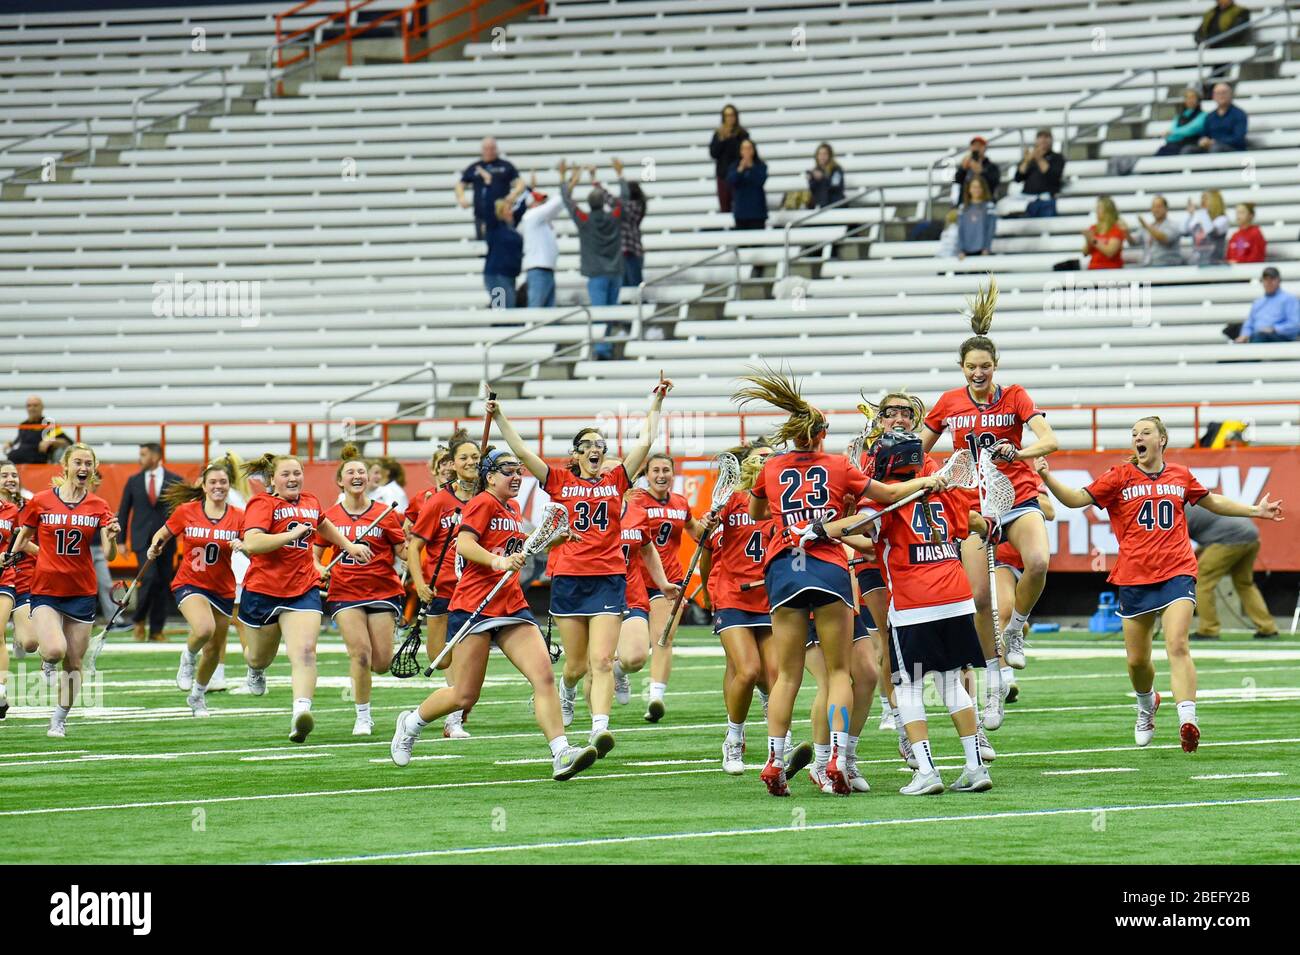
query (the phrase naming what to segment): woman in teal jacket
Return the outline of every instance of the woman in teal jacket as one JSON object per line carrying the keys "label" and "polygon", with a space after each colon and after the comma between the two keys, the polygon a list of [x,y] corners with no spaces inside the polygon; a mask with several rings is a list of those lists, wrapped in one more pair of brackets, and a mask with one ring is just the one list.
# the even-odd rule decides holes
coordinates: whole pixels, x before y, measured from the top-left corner
{"label": "woman in teal jacket", "polygon": [[1184,91],[1183,100],[1183,108],[1175,118],[1161,148],[1157,151],[1156,155],[1178,155],[1186,142],[1195,142],[1200,136],[1207,116],[1201,106],[1202,98],[1198,90],[1189,88]]}

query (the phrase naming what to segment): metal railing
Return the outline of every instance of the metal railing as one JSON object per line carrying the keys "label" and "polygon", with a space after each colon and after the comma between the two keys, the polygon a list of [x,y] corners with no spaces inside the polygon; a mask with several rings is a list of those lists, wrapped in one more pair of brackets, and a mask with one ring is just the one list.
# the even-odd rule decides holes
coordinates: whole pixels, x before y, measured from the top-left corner
{"label": "metal railing", "polygon": [[[85,163],[61,163],[66,166],[86,166],[94,164],[96,152],[93,135],[92,118],[81,118],[62,123],[36,134],[16,138],[0,149],[0,154],[7,153],[15,147],[52,136],[65,129],[84,124],[86,131],[86,149],[87,159]],[[18,168],[5,177],[3,181],[15,180],[23,173],[43,168],[43,162],[32,165]],[[77,152],[74,150],[65,150],[63,154]]]}
{"label": "metal railing", "polygon": [[[724,289],[731,289],[728,298],[736,298],[742,283],[740,254],[737,246],[726,246],[701,258],[680,266],[649,281],[643,281],[638,285],[636,297],[637,313],[637,324],[632,336],[637,337],[643,334],[646,323],[651,322],[664,315],[678,311],[682,307],[715,295]],[[698,293],[685,299],[656,307],[648,318],[645,314],[645,291],[652,286],[664,284],[669,279],[694,269],[702,267],[713,261],[726,256],[733,257],[734,281],[707,286]]]}
{"label": "metal railing", "polygon": [[[590,350],[594,343],[593,318],[590,307],[584,305],[549,319],[522,328],[485,344],[483,350],[483,381],[490,384],[523,371],[543,365],[586,347],[590,358]],[[542,358],[504,367],[495,378],[490,375],[490,363],[491,349],[518,339],[539,329],[562,323],[566,320],[581,313],[586,313],[587,336],[585,340],[570,344],[549,354]]]}
{"label": "metal railing", "polygon": [[[1160,92],[1158,78],[1160,70],[1156,68],[1144,68],[1133,71],[1111,84],[1098,90],[1092,90],[1067,104],[1063,109],[1062,128],[1062,155],[1068,150],[1071,139],[1069,120],[1070,111],[1098,95],[1121,88],[1135,79],[1148,73],[1152,74],[1152,109],[1160,103]],[[1086,132],[1094,131],[1116,121],[1114,118],[1080,127],[1075,137],[1081,137]]]}
{"label": "metal railing", "polygon": [[[479,34],[529,11],[535,10],[544,15],[547,7],[547,0],[524,0],[511,8],[485,20],[479,20],[478,10],[491,0],[472,0],[459,8],[424,23],[417,23],[417,16],[420,11],[432,5],[435,0],[415,0],[404,12],[403,21],[403,58],[406,63],[414,62],[465,40],[478,41]],[[436,42],[429,43],[417,52],[413,52],[414,41],[427,36],[434,29],[466,15],[469,17],[469,27]]]}
{"label": "metal railing", "polygon": [[[883,188],[872,186],[862,189],[848,196],[822,207],[810,211],[804,215],[787,222],[784,227],[784,264],[783,277],[789,277],[793,258],[812,255],[831,245],[851,237],[877,224],[883,229],[885,222],[885,194]],[[791,234],[792,229],[809,221],[830,210],[852,206],[859,200],[874,192],[878,194],[878,216],[877,223],[862,223],[848,230],[842,235],[806,248],[801,248],[792,255]]]}
{"label": "metal railing", "polygon": [[[936,169],[943,166],[969,150],[969,145],[947,151],[930,164],[927,173],[927,183],[925,213],[924,219],[929,220],[932,216],[932,211],[935,192],[934,174]],[[997,131],[985,141],[986,149],[994,143],[1014,133],[1018,136],[1020,149],[1022,153],[1025,147],[1024,128],[1009,128]]]}
{"label": "metal railing", "polygon": [[[1281,6],[1265,11],[1253,19],[1235,26],[1228,30],[1199,42],[1196,49],[1197,57],[1197,83],[1203,87],[1205,80],[1204,51],[1208,47],[1218,45],[1231,36],[1243,33],[1280,13],[1286,17],[1286,34],[1282,44],[1282,54],[1283,62],[1289,62],[1290,48],[1294,31],[1292,23],[1290,6],[1284,2]],[[1258,56],[1261,51],[1257,50],[1254,54],[1237,63],[1249,62]]]}
{"label": "metal railing", "polygon": [[[227,78],[227,68],[223,66],[208,69],[182,80],[155,89],[134,99],[132,103],[131,118],[131,132],[134,145],[139,146],[142,134],[146,130],[176,119],[182,119],[181,128],[184,128],[183,118],[216,102],[222,102],[224,111],[228,113],[230,106],[230,94]],[[139,124],[139,112],[141,104],[167,91],[187,86],[212,73],[220,73],[222,94],[219,99],[204,101],[182,110],[155,119],[142,128]]]}
{"label": "metal railing", "polygon": [[[416,403],[407,407],[399,407],[393,419],[403,419],[425,408],[429,409],[430,415],[436,415],[438,396],[438,376],[435,366],[430,362],[402,375],[380,382],[346,397],[323,403],[324,411],[322,455],[328,456],[330,447],[333,412],[337,406],[351,402],[380,390],[426,375],[430,376],[431,393],[428,401]],[[383,426],[388,422],[371,422],[367,427]],[[384,431],[385,443],[387,442],[387,427]]]}
{"label": "metal railing", "polygon": [[[265,75],[263,87],[263,98],[268,99],[283,93],[283,82],[285,78],[303,69],[311,68],[313,82],[319,80],[316,36],[310,33],[293,36],[276,42],[268,47],[265,52]],[[284,66],[283,50],[289,46],[298,43],[307,43],[306,57],[296,57]]]}

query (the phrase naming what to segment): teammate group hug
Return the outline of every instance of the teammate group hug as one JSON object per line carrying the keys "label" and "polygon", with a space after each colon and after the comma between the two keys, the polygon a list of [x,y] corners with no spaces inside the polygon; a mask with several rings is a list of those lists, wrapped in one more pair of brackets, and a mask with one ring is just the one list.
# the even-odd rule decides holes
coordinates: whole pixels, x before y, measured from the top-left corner
{"label": "teammate group hug", "polygon": [[[445,684],[397,717],[390,753],[397,766],[409,765],[416,740],[438,719],[445,737],[464,738],[494,644],[532,685],[534,716],[550,748],[555,780],[569,779],[613,750],[612,714],[631,699],[629,674],[649,668],[648,723],[663,720],[685,574],[678,558],[683,533],[698,541],[704,598],[725,655],[723,771],[745,772],[746,724],[756,690],[768,724],[763,782],[773,796],[789,795],[789,780],[802,768],[821,791],[843,795],[870,790],[856,764],[858,742],[876,695],[913,775],[903,795],[938,794],[945,789],[931,746],[922,689],[929,674],[956,730],[965,764],[950,790],[972,792],[991,789],[989,732],[999,728],[1025,654],[1025,627],[1046,582],[1050,504],[1107,509],[1121,548],[1109,581],[1118,586],[1129,674],[1137,699],[1136,744],[1150,743],[1161,698],[1153,689],[1152,633],[1161,618],[1183,750],[1197,749],[1196,673],[1187,647],[1197,573],[1183,512],[1193,502],[1217,513],[1281,521],[1280,504],[1265,497],[1251,507],[1206,491],[1185,466],[1166,460],[1168,433],[1158,417],[1141,417],[1132,428],[1131,456],[1082,489],[1063,486],[1046,461],[1059,445],[1045,416],[1021,386],[995,384],[1000,354],[989,336],[997,290],[992,284],[972,301],[970,336],[957,352],[965,384],[945,393],[927,414],[921,400],[901,390],[860,406],[869,422],[847,456],[826,453],[828,416],[805,400],[789,376],[764,368],[742,377],[736,401],[772,404],[789,415],[773,435],[731,450],[740,468],[736,491],[700,518],[674,489],[674,462],[651,449],[671,380],[657,383],[640,439],[618,461],[594,426],[575,433],[567,466],[549,465],[525,444],[495,399],[485,409],[506,447],[492,449],[461,432],[429,462],[436,486],[402,513],[367,497],[367,465],[350,446],[334,474],[340,498],[328,507],[305,489],[301,461],[272,453],[242,465],[232,455],[206,465],[196,483],[168,489],[171,516],[153,542],[152,555],[177,536],[183,554],[173,592],[191,630],[176,679],[196,717],[208,714],[205,698],[233,618],[239,624],[250,694],[266,693],[266,669],[285,645],[294,690],[289,740],[301,743],[312,733],[317,641],[324,613],[336,622],[350,656],[358,736],[372,733],[371,675],[388,671],[409,574],[423,617],[430,660],[439,658]],[[13,618],[15,652],[38,653],[47,674],[63,669],[48,735],[62,738],[85,671],[93,665],[96,580],[90,546],[95,535],[111,561],[121,528],[96,489],[97,460],[93,449],[78,443],[67,450],[53,486],[24,501],[15,466],[0,465],[0,631]],[[526,470],[568,517],[550,552],[551,614],[565,653],[558,683],[549,650],[520,586],[528,528],[516,499]],[[929,452],[947,431],[955,451],[992,463],[1014,491],[1014,504],[987,520],[970,485],[954,483]],[[796,699],[806,671],[816,680],[811,745],[793,746]],[[591,729],[569,740],[583,682]],[[259,474],[266,488],[235,507],[231,490]],[[998,593],[991,593],[986,549],[996,545]],[[8,649],[0,640],[0,680],[8,677]],[[0,682],[0,718],[9,704]]]}

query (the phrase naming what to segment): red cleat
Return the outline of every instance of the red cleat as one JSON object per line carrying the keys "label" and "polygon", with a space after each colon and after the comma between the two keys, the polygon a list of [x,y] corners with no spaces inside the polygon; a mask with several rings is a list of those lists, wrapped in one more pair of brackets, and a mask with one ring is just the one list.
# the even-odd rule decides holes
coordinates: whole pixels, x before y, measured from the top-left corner
{"label": "red cleat", "polygon": [[853,791],[845,769],[845,757],[836,747],[832,752],[826,768],[826,775],[832,786],[832,791],[838,795],[850,795]]}
{"label": "red cleat", "polygon": [[774,763],[771,758],[759,775],[771,795],[781,797],[790,795],[784,768],[781,764]]}
{"label": "red cleat", "polygon": [[1200,736],[1199,729],[1196,724],[1188,722],[1181,725],[1180,732],[1180,738],[1183,751],[1189,753],[1195,753],[1198,747]]}

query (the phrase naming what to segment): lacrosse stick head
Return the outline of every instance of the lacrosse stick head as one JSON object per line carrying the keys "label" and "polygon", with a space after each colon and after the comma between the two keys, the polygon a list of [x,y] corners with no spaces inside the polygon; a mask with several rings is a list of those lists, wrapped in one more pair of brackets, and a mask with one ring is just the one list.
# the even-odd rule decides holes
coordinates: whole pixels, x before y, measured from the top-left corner
{"label": "lacrosse stick head", "polygon": [[1015,506],[1015,490],[1009,479],[1001,472],[988,449],[983,449],[979,456],[977,485],[979,492],[980,513],[985,518],[995,524]]}
{"label": "lacrosse stick head", "polygon": [[740,483],[740,465],[738,459],[729,452],[723,452],[715,458],[717,473],[712,492],[711,509],[715,512],[720,511],[734,493]]}
{"label": "lacrosse stick head", "polygon": [[393,657],[389,671],[390,675],[400,679],[412,678],[422,670],[417,656],[421,646],[420,627],[420,620],[425,608],[419,607],[412,623],[399,629],[397,635],[403,637],[403,641]]}
{"label": "lacrosse stick head", "polygon": [[939,470],[938,475],[946,479],[949,488],[975,489],[978,485],[978,475],[975,461],[970,451],[966,449],[959,449],[953,453],[943,467]]}
{"label": "lacrosse stick head", "polygon": [[524,542],[524,553],[531,556],[543,551],[557,538],[567,533],[569,528],[568,512],[563,505],[552,502],[545,505],[540,519],[535,529]]}
{"label": "lacrosse stick head", "polygon": [[130,591],[130,587],[128,581],[117,580],[113,582],[111,589],[111,598],[114,604],[119,607],[123,606]]}
{"label": "lacrosse stick head", "polygon": [[867,442],[868,433],[865,429],[851,439],[846,449],[845,454],[850,464],[856,469],[864,470],[863,455]]}

